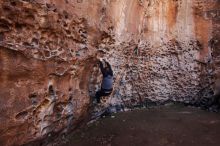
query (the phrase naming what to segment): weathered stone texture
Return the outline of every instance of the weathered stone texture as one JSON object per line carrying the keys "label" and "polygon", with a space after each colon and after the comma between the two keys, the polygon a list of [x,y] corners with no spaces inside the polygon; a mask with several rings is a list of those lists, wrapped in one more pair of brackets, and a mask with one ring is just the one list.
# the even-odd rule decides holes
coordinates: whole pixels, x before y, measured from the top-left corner
{"label": "weathered stone texture", "polygon": [[95,0],[18,0],[0,0],[0,7],[0,116],[0,145],[17,145],[48,136],[53,133],[64,132],[73,128],[86,116],[90,101],[90,96],[94,95],[100,84],[101,76],[97,66],[97,52],[104,52],[104,58],[107,58],[112,65],[114,73],[114,92],[106,101],[104,106],[115,105],[122,105],[128,107],[145,104],[148,100],[161,101],[171,100],[180,101],[188,101],[213,95],[214,82],[219,78],[219,43],[219,11],[220,5],[218,0]]}

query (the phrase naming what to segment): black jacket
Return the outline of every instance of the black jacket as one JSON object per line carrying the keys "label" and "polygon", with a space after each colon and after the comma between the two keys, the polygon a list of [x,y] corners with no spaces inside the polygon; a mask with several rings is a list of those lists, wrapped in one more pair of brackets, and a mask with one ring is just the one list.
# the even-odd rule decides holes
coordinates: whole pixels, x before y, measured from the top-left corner
{"label": "black jacket", "polygon": [[110,70],[106,70],[103,66],[102,62],[100,61],[99,60],[99,65],[102,73],[103,75],[103,77],[107,77],[108,75],[113,76],[113,72],[111,67],[109,63],[105,61],[105,62],[107,65],[109,69]]}
{"label": "black jacket", "polygon": [[99,63],[101,71],[103,75],[103,78],[101,86],[102,90],[112,90],[113,86],[113,72],[111,67],[109,63],[105,61],[105,62],[107,65],[109,69],[107,70],[104,68],[102,62],[100,61]]}

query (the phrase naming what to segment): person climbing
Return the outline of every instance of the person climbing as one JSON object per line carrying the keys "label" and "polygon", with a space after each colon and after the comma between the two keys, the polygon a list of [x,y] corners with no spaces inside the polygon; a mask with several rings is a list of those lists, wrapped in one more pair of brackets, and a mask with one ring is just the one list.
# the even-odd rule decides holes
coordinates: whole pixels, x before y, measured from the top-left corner
{"label": "person climbing", "polygon": [[103,76],[101,87],[101,89],[96,92],[95,98],[98,104],[99,102],[100,104],[100,98],[103,96],[107,96],[111,94],[113,89],[113,72],[110,64],[105,60],[104,59],[105,67],[103,66],[103,62],[101,58],[99,61],[99,66]]}

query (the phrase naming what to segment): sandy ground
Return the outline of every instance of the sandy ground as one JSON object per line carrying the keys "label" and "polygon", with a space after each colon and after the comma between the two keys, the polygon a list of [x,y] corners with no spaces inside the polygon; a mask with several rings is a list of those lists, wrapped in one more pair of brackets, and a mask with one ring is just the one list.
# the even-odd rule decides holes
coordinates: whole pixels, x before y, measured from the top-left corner
{"label": "sandy ground", "polygon": [[212,113],[204,111],[194,108],[171,105],[172,106],[166,106],[149,109],[145,109],[113,114],[112,117],[106,117],[99,120],[93,123],[88,125],[82,129],[69,135],[67,143],[62,146],[101,146],[99,145],[108,146],[220,146],[220,114],[216,113]]}

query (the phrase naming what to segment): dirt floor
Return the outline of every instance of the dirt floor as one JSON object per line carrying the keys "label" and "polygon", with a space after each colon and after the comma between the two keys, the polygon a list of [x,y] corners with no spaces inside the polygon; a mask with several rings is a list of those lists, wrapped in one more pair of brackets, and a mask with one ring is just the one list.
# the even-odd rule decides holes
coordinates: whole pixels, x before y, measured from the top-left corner
{"label": "dirt floor", "polygon": [[220,146],[220,114],[216,113],[212,113],[204,111],[194,108],[179,106],[172,105],[170,106],[165,106],[157,108],[137,110],[114,114],[110,117],[106,117],[86,126],[86,127],[68,136],[68,141],[64,146],[97,146],[101,145],[106,146]]}

